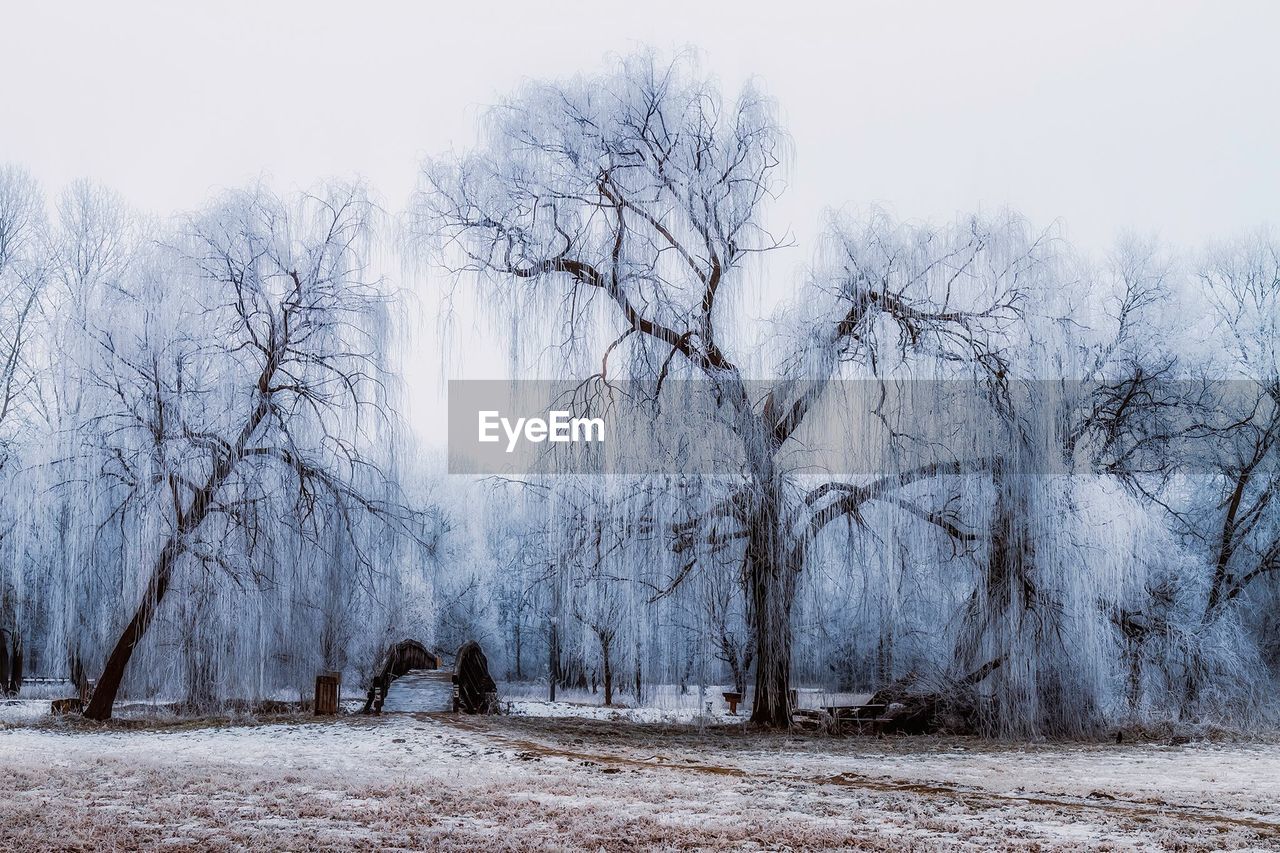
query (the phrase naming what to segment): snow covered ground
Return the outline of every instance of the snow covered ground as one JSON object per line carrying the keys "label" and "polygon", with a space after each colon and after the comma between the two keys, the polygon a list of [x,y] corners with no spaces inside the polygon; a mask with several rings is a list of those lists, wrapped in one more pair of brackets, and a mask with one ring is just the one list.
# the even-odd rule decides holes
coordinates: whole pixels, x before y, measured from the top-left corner
{"label": "snow covered ground", "polygon": [[[645,684],[643,706],[636,707],[634,694],[621,689],[615,692],[615,706],[626,710],[629,715],[655,721],[689,721],[701,716],[724,717],[726,721],[734,721],[735,715],[730,715],[725,693],[734,689],[727,685],[688,686],[684,691],[674,684]],[[835,693],[816,688],[798,688],[796,692],[796,707],[815,709],[830,705],[854,705],[869,702],[872,693]],[[524,704],[529,714],[547,716],[537,708],[548,706],[546,683],[506,682],[499,685],[501,697]],[[601,708],[602,696],[600,692],[582,689],[562,688],[557,693],[557,706],[569,706],[571,715],[606,716],[611,710]],[[750,695],[749,691],[747,697],[738,704],[738,716],[750,715]]]}
{"label": "snow covered ground", "polygon": [[[51,722],[6,706],[8,724],[0,727],[0,849],[196,850],[448,849],[929,849],[1280,849],[1280,747],[1273,743],[1000,746],[967,739],[851,738],[759,733],[736,724],[655,725],[589,715],[476,717],[406,713],[227,727],[193,724],[127,728]],[[554,707],[525,700],[515,710],[549,713],[586,706]]]}

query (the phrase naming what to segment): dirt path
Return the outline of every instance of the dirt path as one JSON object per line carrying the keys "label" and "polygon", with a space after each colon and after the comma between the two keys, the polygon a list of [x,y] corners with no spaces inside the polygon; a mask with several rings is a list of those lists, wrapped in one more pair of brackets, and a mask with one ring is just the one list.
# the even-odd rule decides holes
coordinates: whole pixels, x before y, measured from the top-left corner
{"label": "dirt path", "polygon": [[[996,811],[1025,808],[1077,813],[1082,821],[1134,821],[1140,823],[1186,823],[1195,835],[1225,835],[1240,829],[1256,835],[1257,843],[1280,848],[1280,813],[1259,815],[1172,802],[1155,797],[1129,799],[1098,789],[1083,797],[1055,796],[1045,793],[1004,793],[984,788],[942,781],[924,782],[847,771],[832,775],[800,776],[751,765],[761,756],[746,749],[741,757],[748,759],[733,765],[703,761],[687,754],[677,759],[658,754],[647,758],[635,757],[634,748],[609,749],[610,728],[591,721],[569,729],[574,735],[569,744],[564,741],[565,726],[523,726],[523,736],[503,730],[509,723],[492,719],[441,714],[440,720],[454,727],[486,735],[525,756],[553,756],[568,760],[586,760],[605,767],[632,767],[740,778],[754,777],[759,783],[790,786],[837,786],[884,794],[903,794],[927,799],[944,798],[971,809]],[[826,741],[839,749],[842,741]],[[594,743],[583,736],[598,735]]]}

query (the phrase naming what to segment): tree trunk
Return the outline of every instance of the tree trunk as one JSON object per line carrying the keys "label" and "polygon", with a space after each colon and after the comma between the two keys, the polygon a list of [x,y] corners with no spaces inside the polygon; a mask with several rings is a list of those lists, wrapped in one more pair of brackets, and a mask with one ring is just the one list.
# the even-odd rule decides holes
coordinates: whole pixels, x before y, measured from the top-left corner
{"label": "tree trunk", "polygon": [[604,701],[604,706],[611,706],[613,701],[613,679],[610,650],[612,638],[601,634],[600,639],[602,658]]}
{"label": "tree trunk", "polygon": [[20,693],[23,681],[24,653],[22,635],[15,630],[13,637],[13,644],[10,659],[9,689],[12,695],[16,696]]}
{"label": "tree trunk", "polygon": [[778,523],[777,498],[771,494],[765,500],[760,511],[755,514],[748,539],[747,561],[756,649],[756,677],[751,722],[784,729],[790,726],[790,669],[792,645],[791,612],[795,588],[795,577],[787,557]]}
{"label": "tree trunk", "polygon": [[186,537],[199,528],[208,514],[214,498],[243,455],[251,438],[270,410],[269,387],[281,354],[278,350],[267,359],[257,383],[257,401],[228,453],[217,460],[207,480],[193,496],[190,505],[184,512],[179,503],[178,486],[170,480],[174,493],[174,510],[177,517],[175,528],[156,560],[141,603],[113,649],[84,714],[86,718],[102,721],[110,719],[114,702],[132,654],[153,620],[155,613],[169,586],[173,570],[184,549],[183,543]]}
{"label": "tree trunk", "polygon": [[523,680],[522,665],[522,633],[519,619],[513,627],[514,635],[515,669],[515,677],[517,681]]}
{"label": "tree trunk", "polygon": [[735,638],[731,638],[727,633],[721,632],[720,643],[724,658],[729,667],[734,690],[741,695],[745,695],[747,669],[749,669],[750,655],[744,652],[740,654]]}
{"label": "tree trunk", "polygon": [[9,655],[8,650],[8,632],[0,629],[0,692],[7,694],[11,694],[11,687]]}
{"label": "tree trunk", "polygon": [[734,686],[734,690],[740,694],[744,692],[745,679],[744,674],[741,670],[735,653],[728,653],[728,658],[731,674],[731,679]]}
{"label": "tree trunk", "polygon": [[785,729],[790,723],[789,683],[792,639],[790,621],[791,604],[786,589],[786,579],[778,577],[780,569],[766,561],[752,561],[753,597],[756,610],[756,675],[751,722]]}
{"label": "tree trunk", "polygon": [[642,675],[643,677],[642,666],[641,648],[638,640],[635,649],[635,664],[634,681],[636,701],[637,706],[642,704],[643,698]]}
{"label": "tree trunk", "polygon": [[549,697],[548,701],[556,702],[556,689],[559,676],[558,657],[558,632],[557,619],[553,617],[550,624],[548,647],[548,665]]}
{"label": "tree trunk", "polygon": [[102,721],[110,719],[115,699],[131,656],[153,620],[155,613],[169,586],[174,566],[181,551],[181,532],[175,531],[163,548],[155,564],[141,603],[110,655],[93,692],[89,705],[83,713],[86,718]]}

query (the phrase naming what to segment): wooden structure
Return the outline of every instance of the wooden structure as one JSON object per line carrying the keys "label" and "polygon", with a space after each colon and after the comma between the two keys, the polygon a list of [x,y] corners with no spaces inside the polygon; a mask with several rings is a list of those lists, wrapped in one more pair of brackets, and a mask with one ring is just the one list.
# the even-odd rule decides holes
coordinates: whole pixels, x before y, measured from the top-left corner
{"label": "wooden structure", "polygon": [[453,682],[453,671],[447,669],[412,671],[396,679],[394,685],[385,698],[381,713],[440,713],[454,711],[456,697],[456,686]]}
{"label": "wooden structure", "polygon": [[[81,677],[77,679],[73,685],[77,690],[79,696],[55,699],[51,701],[51,715],[59,716],[71,713],[81,713],[88,704],[92,694],[94,681]],[[54,678],[27,678],[26,683],[51,684],[61,685],[67,683],[70,679]]]}
{"label": "wooden structure", "polygon": [[[390,647],[381,660],[370,683],[363,713],[376,714],[391,712],[427,713],[450,710],[471,713],[493,713],[498,711],[497,687],[489,672],[486,657],[478,643],[470,640],[458,650],[453,671],[441,669],[440,657],[414,640],[405,640]],[[398,683],[393,697],[388,696],[393,681]]]}
{"label": "wooden structure", "polygon": [[888,707],[883,704],[864,704],[860,705],[825,705],[823,710],[834,720],[835,731],[851,730],[860,733],[880,733],[888,722],[881,717]]}
{"label": "wooden structure", "polygon": [[314,703],[314,715],[319,716],[330,716],[339,714],[341,675],[338,671],[316,676]]}
{"label": "wooden structure", "polygon": [[371,680],[362,714],[380,714],[390,686],[394,680],[413,670],[435,670],[440,668],[440,657],[413,639],[407,639],[391,646],[383,656]]}
{"label": "wooden structure", "polygon": [[497,708],[497,687],[488,670],[487,659],[478,643],[473,640],[464,644],[458,651],[455,661],[455,672],[453,680],[456,686],[454,710],[460,710],[470,714],[495,712]]}
{"label": "wooden structure", "polygon": [[21,637],[17,632],[0,629],[0,695],[11,696],[18,696],[23,682],[23,649]]}

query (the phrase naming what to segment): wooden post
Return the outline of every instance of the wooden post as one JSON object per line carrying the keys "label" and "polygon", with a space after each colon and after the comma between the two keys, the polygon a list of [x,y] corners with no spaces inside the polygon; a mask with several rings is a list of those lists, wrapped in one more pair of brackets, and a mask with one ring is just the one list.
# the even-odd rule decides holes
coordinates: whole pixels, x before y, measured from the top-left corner
{"label": "wooden post", "polygon": [[314,714],[318,716],[325,715],[337,715],[339,711],[340,686],[341,678],[340,673],[333,672],[317,676],[315,687]]}

